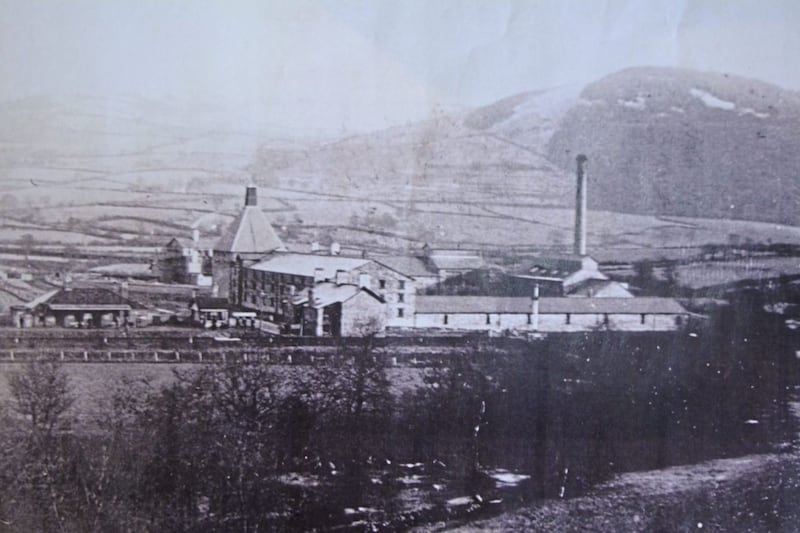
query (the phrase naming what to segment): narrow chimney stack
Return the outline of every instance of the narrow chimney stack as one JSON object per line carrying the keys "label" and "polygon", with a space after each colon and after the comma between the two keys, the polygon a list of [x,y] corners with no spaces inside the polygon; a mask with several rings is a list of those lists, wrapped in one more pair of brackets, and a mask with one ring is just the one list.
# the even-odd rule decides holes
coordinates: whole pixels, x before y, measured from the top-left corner
{"label": "narrow chimney stack", "polygon": [[576,159],[577,165],[577,178],[575,222],[574,249],[574,254],[580,256],[586,256],[586,220],[587,198],[587,177],[586,173],[587,157],[583,154],[579,154]]}
{"label": "narrow chimney stack", "polygon": [[257,187],[251,185],[246,188],[245,207],[253,206],[257,206]]}

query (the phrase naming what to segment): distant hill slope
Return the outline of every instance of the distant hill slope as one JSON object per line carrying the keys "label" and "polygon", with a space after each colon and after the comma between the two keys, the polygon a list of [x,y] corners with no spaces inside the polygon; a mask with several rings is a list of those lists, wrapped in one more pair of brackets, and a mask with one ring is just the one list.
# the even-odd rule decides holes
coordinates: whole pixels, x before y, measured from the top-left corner
{"label": "distant hill slope", "polygon": [[472,111],[441,115],[433,119],[291,151],[264,148],[253,167],[255,175],[278,181],[297,178],[298,187],[320,184],[321,179],[333,190],[359,190],[369,197],[388,193],[395,200],[435,196],[456,202],[511,201],[534,205],[571,206],[573,199],[575,154],[586,153],[590,159],[589,208],[630,213],[737,219],[800,224],[800,94],[747,78],[672,68],[646,67],[623,70],[586,86],[569,86],[517,94]]}
{"label": "distant hill slope", "polygon": [[586,153],[590,159],[590,207],[626,212],[745,219],[800,224],[800,93],[742,77],[665,68],[635,68],[616,73],[589,85],[580,94],[580,98],[560,119],[545,148],[548,159],[565,170],[574,168],[575,153]]}

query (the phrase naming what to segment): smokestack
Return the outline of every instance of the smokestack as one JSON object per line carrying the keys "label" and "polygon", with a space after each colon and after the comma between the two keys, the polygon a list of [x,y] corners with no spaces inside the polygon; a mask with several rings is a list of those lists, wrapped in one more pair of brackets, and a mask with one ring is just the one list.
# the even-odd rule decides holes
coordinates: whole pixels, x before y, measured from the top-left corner
{"label": "smokestack", "polygon": [[249,186],[246,188],[245,207],[252,206],[257,206],[257,190],[256,186]]}
{"label": "smokestack", "polygon": [[577,180],[575,222],[574,251],[574,255],[586,256],[586,219],[587,197],[587,183],[586,168],[587,158],[584,154],[580,154],[576,157],[577,167]]}
{"label": "smokestack", "polygon": [[533,331],[538,331],[539,327],[539,309],[540,299],[539,292],[540,290],[538,282],[534,287],[534,292],[532,302],[531,324]]}

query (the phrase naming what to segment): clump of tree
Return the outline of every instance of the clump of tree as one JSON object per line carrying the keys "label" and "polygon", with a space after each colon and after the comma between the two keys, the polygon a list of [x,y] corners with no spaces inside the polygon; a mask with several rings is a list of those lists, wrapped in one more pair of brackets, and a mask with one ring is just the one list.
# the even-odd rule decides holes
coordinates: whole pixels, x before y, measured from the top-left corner
{"label": "clump of tree", "polygon": [[[715,456],[721,443],[753,443],[767,420],[755,428],[741,422],[766,410],[773,398],[764,391],[786,389],[793,351],[781,360],[774,344],[780,322],[752,322],[757,316],[731,309],[694,337],[669,334],[633,335],[610,332],[549,337],[536,343],[508,342],[502,347],[465,347],[461,353],[442,355],[437,364],[425,369],[394,369],[417,383],[401,394],[387,367],[392,348],[378,348],[372,335],[340,346],[336,354],[317,357],[311,365],[273,365],[258,361],[190,366],[177,372],[172,384],[156,389],[146,380],[127,380],[117,384],[103,414],[90,421],[74,412],[75,395],[62,365],[41,359],[22,366],[9,377],[10,400],[3,405],[0,466],[0,521],[12,531],[213,531],[306,530],[349,523],[343,508],[373,507],[384,510],[383,527],[392,527],[391,514],[402,485],[403,463],[417,464],[456,494],[487,498],[496,490],[490,471],[498,466],[531,474],[530,496],[571,496],[618,469],[638,469]],[[742,302],[750,311],[762,308],[760,300]],[[745,334],[749,342],[735,342]]]}

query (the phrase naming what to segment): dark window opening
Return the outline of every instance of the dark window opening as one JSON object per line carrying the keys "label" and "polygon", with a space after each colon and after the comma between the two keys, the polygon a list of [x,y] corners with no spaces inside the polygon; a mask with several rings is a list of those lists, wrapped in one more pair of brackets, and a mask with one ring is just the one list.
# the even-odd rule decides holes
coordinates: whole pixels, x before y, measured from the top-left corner
{"label": "dark window opening", "polygon": [[446,313],[443,317],[443,322],[446,326],[448,324],[449,318],[447,314]]}
{"label": "dark window opening", "polygon": [[403,318],[404,316],[404,310],[403,308],[399,308],[398,310],[397,308],[397,314],[398,318]]}
{"label": "dark window opening", "polygon": [[570,324],[571,322],[571,314],[567,313],[569,314],[566,314],[566,324]]}

